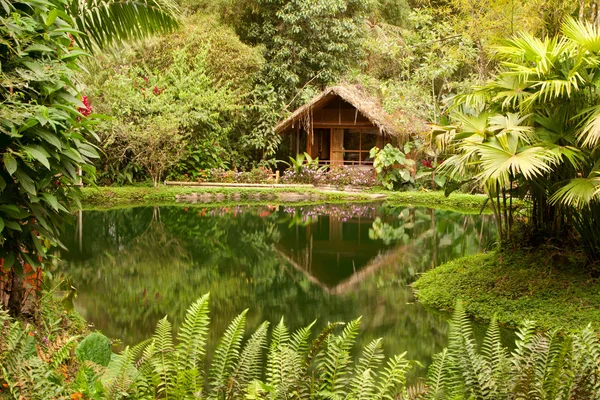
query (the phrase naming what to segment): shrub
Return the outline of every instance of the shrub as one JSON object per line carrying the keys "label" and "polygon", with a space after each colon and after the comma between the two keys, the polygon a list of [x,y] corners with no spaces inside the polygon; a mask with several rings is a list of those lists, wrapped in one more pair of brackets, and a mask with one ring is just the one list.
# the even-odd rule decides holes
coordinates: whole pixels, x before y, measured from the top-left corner
{"label": "shrub", "polygon": [[281,178],[283,183],[310,184],[314,184],[318,183],[322,181],[326,173],[324,169],[317,167],[309,165],[304,165],[297,169],[287,169],[283,174]]}
{"label": "shrub", "polygon": [[80,362],[91,361],[99,365],[108,366],[112,353],[110,340],[102,334],[97,332],[92,332],[75,348],[75,353]]}
{"label": "shrub", "polygon": [[415,160],[408,159],[402,151],[388,143],[381,151],[377,146],[370,150],[370,157],[374,159],[373,165],[378,175],[378,179],[383,186],[390,190],[398,189],[402,184],[409,183],[413,183],[414,179],[411,172],[415,169]]}
{"label": "shrub", "polygon": [[374,186],[376,182],[376,177],[375,170],[367,170],[353,167],[333,166],[325,175],[320,183],[324,183],[339,186],[345,186],[349,185],[356,186]]}
{"label": "shrub", "polygon": [[194,180],[198,182],[234,183],[247,183],[251,184],[262,183],[267,183],[272,180],[272,171],[267,168],[260,167],[247,171],[240,171],[228,170],[217,168],[206,170],[201,170],[195,173],[193,173],[191,177],[187,174],[180,178],[185,181]]}

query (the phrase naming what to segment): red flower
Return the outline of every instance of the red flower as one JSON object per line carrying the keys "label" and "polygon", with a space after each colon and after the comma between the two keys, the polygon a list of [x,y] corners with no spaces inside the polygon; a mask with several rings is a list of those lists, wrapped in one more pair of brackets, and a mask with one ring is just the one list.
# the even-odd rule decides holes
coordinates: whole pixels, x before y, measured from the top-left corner
{"label": "red flower", "polygon": [[82,102],[84,105],[84,107],[80,107],[78,108],[78,112],[79,112],[85,117],[89,116],[92,112],[92,108],[89,103],[88,97],[86,96],[82,96]]}
{"label": "red flower", "polygon": [[164,90],[165,89],[160,89],[156,86],[154,86],[153,90],[153,94],[156,95],[157,95],[161,94]]}
{"label": "red flower", "polygon": [[433,165],[431,161],[430,160],[422,159],[421,162],[424,167],[429,168],[433,168]]}

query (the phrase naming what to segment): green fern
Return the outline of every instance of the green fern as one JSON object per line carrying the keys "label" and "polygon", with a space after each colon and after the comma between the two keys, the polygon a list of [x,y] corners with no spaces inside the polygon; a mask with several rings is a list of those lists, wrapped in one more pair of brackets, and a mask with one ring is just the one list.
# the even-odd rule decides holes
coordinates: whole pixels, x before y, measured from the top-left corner
{"label": "green fern", "polygon": [[178,395],[192,395],[197,392],[201,391],[204,383],[203,376],[203,360],[208,332],[209,320],[209,294],[206,294],[191,305],[187,311],[185,319],[179,330],[177,338],[178,342],[176,349],[177,382],[175,387],[179,388]]}
{"label": "green fern", "polygon": [[387,365],[382,374],[378,390],[378,393],[374,399],[389,399],[391,400],[402,394],[406,397],[406,380],[405,375],[411,367],[411,363],[405,359],[406,352],[395,356],[388,361]]}
{"label": "green fern", "polygon": [[444,348],[441,352],[433,356],[433,361],[429,368],[427,376],[428,396],[427,398],[433,400],[444,400],[449,398],[449,394],[451,382],[451,378],[452,370],[451,372],[449,352],[447,348]]}
{"label": "green fern", "polygon": [[[136,368],[135,363],[137,356],[141,350],[140,347],[134,348],[128,346],[120,353],[112,358],[101,379],[105,392],[107,398],[113,399],[130,398],[140,398],[142,394],[150,392],[150,386],[147,382],[145,376]],[[146,347],[154,352],[154,341]]]}
{"label": "green fern", "polygon": [[210,372],[210,382],[211,390],[210,394],[213,399],[226,393],[229,380],[239,354],[239,351],[243,337],[246,319],[247,309],[246,309],[232,321],[216,349]]}
{"label": "green fern", "polygon": [[350,352],[355,342],[360,325],[361,317],[348,323],[340,336],[330,335],[326,341],[327,345],[325,350],[322,354],[319,367],[321,372],[320,393],[324,395],[343,398],[347,393],[350,371],[350,366],[352,359]]}
{"label": "green fern", "polygon": [[177,372],[176,366],[173,357],[174,348],[172,334],[172,326],[166,316],[158,322],[153,339],[154,351],[151,359],[151,363],[154,369],[154,373],[159,382],[156,386],[157,394],[168,396],[169,392],[175,387]]}
{"label": "green fern", "polygon": [[227,398],[234,398],[240,394],[251,382],[260,378],[262,371],[263,353],[267,340],[269,322],[265,321],[259,327],[246,344],[240,355],[237,365],[232,375],[232,385],[227,394]]}

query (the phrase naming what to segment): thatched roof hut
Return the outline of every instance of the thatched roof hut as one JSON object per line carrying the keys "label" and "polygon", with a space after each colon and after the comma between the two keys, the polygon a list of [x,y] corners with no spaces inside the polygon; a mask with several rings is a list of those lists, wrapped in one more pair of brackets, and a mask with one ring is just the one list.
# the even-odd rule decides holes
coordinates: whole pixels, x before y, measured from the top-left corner
{"label": "thatched roof hut", "polygon": [[372,163],[367,154],[373,146],[383,147],[386,143],[396,139],[405,140],[414,134],[424,130],[425,124],[416,118],[408,118],[399,111],[393,115],[385,111],[380,100],[369,94],[365,88],[359,85],[344,85],[330,86],[307,103],[297,109],[288,117],[277,124],[274,129],[279,134],[295,132],[296,142],[295,149],[297,153],[305,152],[326,162],[337,165],[368,165]]}
{"label": "thatched roof hut", "polygon": [[379,129],[380,133],[395,136],[409,135],[417,132],[426,130],[426,126],[424,122],[415,117],[410,117],[399,111],[392,115],[385,111],[380,100],[372,95],[361,85],[357,85],[341,84],[327,88],[308,102],[297,109],[289,116],[285,119],[279,122],[275,127],[275,133],[283,133],[295,128],[296,124],[303,124],[311,113],[321,108],[336,98],[340,98],[349,104],[375,126]]}

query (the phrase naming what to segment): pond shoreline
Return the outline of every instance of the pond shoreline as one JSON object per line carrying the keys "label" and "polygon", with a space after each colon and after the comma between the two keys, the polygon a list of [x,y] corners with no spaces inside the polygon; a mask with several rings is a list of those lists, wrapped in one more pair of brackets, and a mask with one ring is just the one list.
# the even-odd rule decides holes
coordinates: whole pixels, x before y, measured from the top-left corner
{"label": "pond shoreline", "polygon": [[[161,186],[157,188],[134,186],[112,187],[88,187],[82,188],[81,201],[84,209],[97,208],[110,208],[124,206],[190,204],[199,203],[207,205],[213,204],[225,204],[322,203],[338,203],[383,201],[394,204],[435,208],[458,211],[471,214],[481,212],[485,202],[485,196],[481,195],[462,194],[456,193],[446,198],[443,192],[428,192],[420,191],[394,192],[385,190],[381,188],[371,188],[361,192],[339,191],[315,188],[295,187],[290,185],[289,187],[256,188],[252,187],[193,187]],[[489,213],[488,209],[484,209],[482,213]]]}

